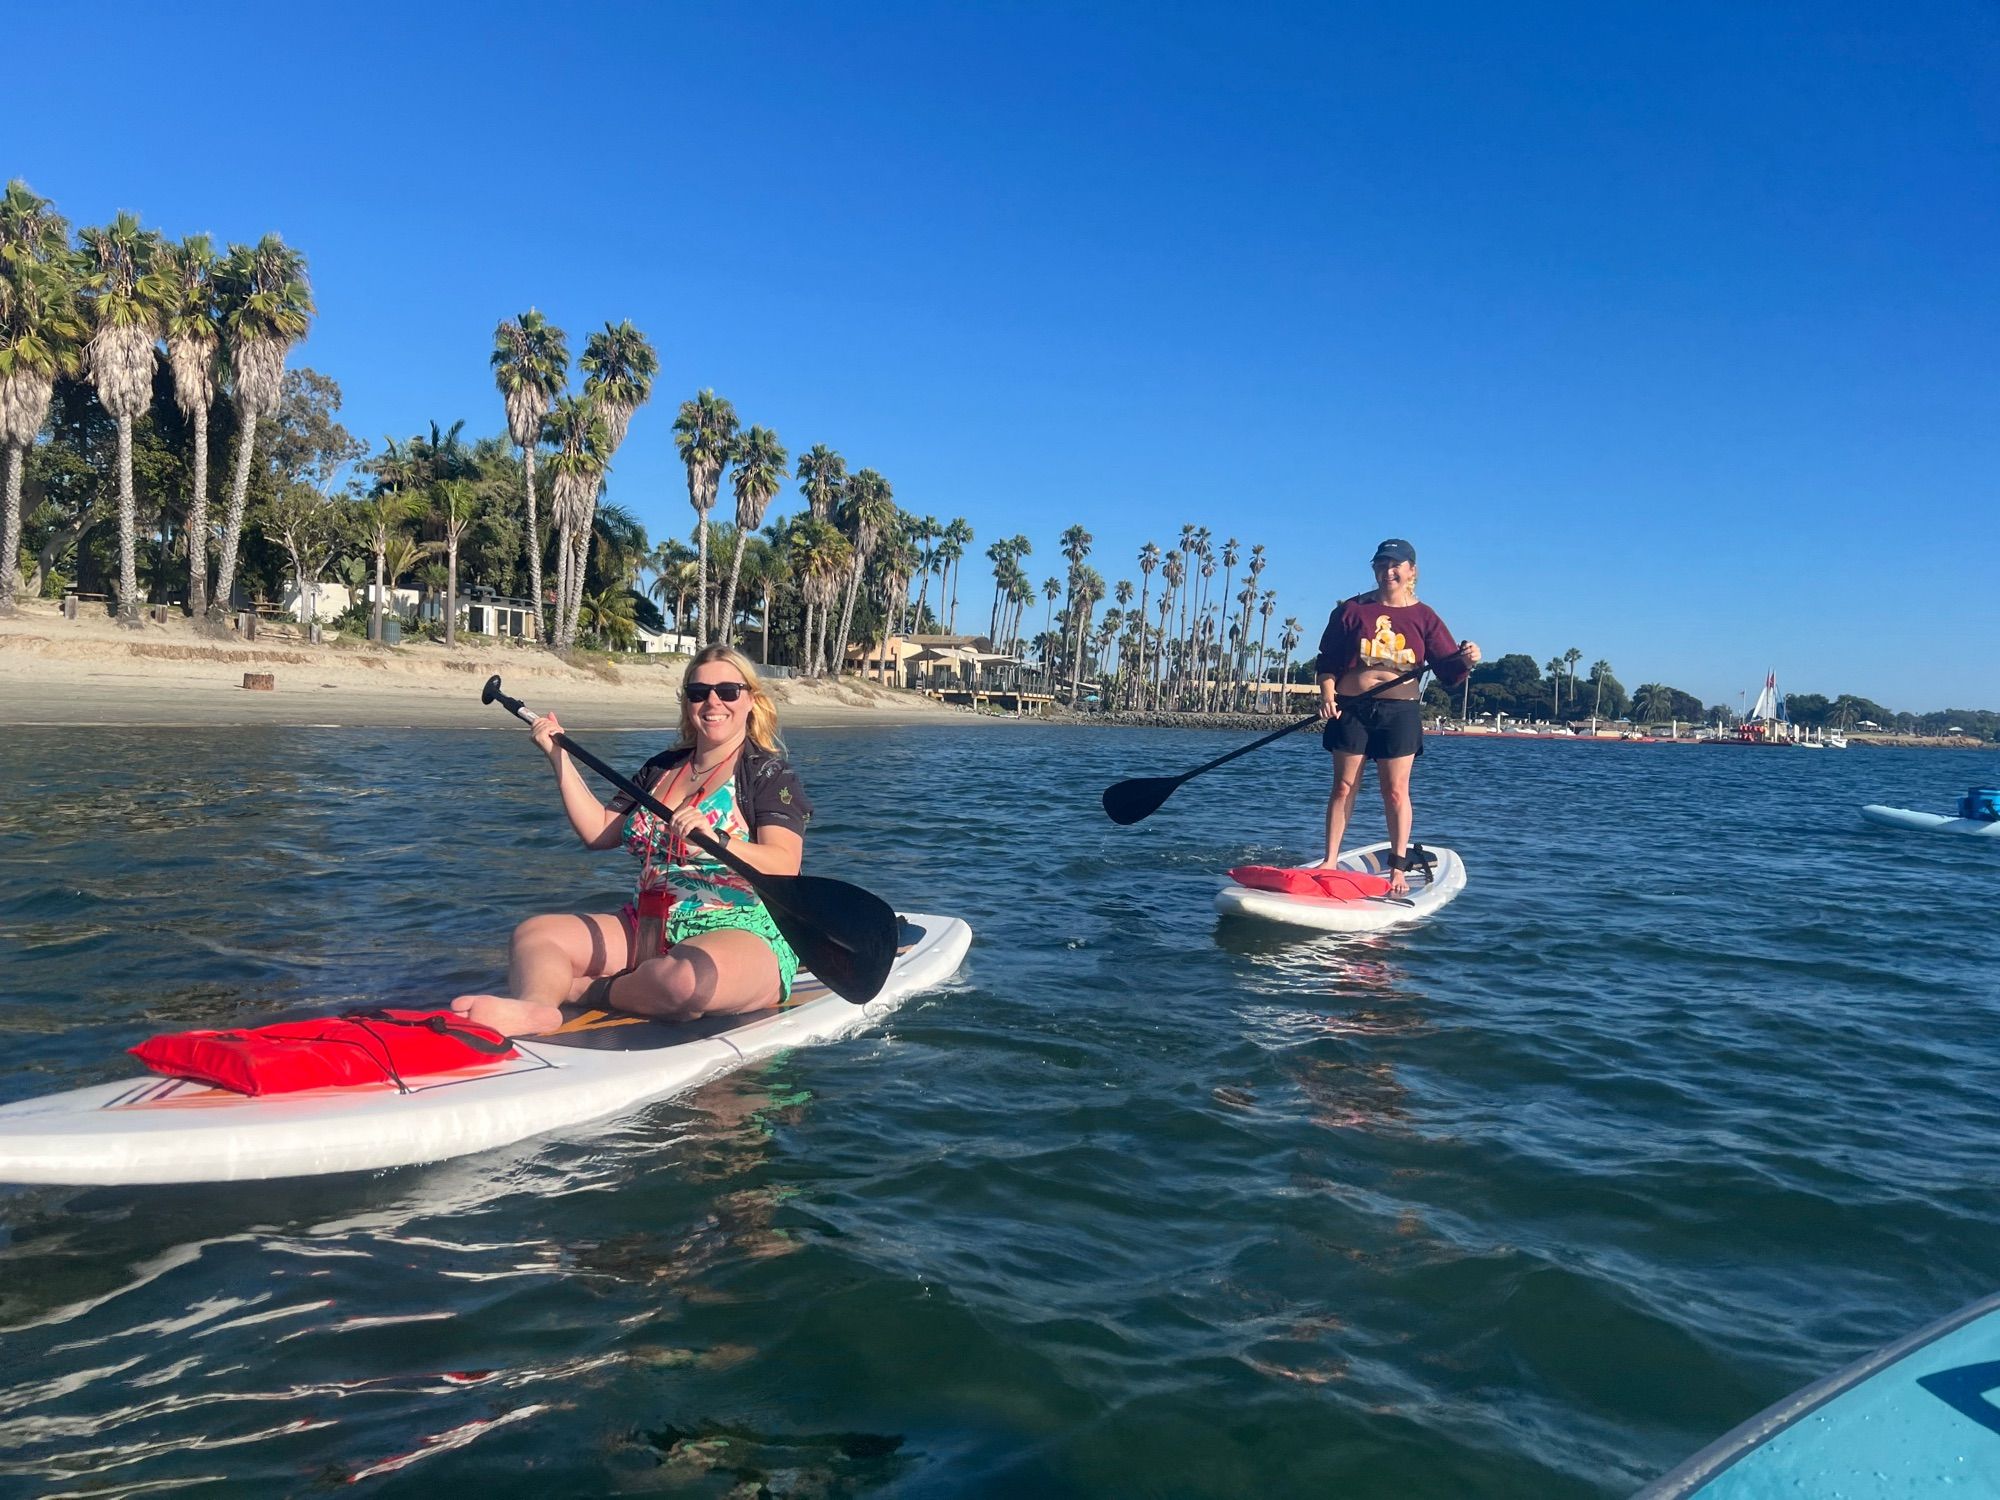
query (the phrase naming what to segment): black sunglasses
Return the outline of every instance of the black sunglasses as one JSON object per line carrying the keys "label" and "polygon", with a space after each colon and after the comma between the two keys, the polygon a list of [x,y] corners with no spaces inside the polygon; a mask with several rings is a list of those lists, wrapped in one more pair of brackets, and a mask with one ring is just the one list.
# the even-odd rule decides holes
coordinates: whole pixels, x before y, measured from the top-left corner
{"label": "black sunglasses", "polygon": [[686,685],[685,694],[690,703],[697,704],[705,702],[712,692],[726,703],[733,703],[749,690],[746,684],[735,682],[724,682],[714,683],[694,682]]}

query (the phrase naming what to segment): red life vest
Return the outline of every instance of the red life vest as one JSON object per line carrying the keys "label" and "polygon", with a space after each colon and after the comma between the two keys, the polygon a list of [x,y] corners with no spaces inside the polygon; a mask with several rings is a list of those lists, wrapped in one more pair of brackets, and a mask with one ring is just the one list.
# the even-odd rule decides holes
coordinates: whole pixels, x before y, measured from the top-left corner
{"label": "red life vest", "polygon": [[489,1065],[515,1054],[513,1044],[499,1032],[451,1012],[385,1009],[305,1021],[285,1022],[247,1030],[199,1030],[156,1036],[129,1050],[152,1071],[172,1077],[190,1079],[251,1096],[388,1082],[406,1093],[405,1078]]}

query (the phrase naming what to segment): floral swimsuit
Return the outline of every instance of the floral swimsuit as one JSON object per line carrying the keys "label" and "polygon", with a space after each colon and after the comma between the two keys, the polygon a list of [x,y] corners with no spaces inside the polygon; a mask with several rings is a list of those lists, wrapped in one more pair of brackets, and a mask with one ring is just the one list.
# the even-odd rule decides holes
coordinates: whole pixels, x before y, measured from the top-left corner
{"label": "floral swimsuit", "polygon": [[[635,900],[622,913],[637,937],[640,904],[665,903],[665,945],[670,946],[707,932],[729,929],[749,931],[767,942],[777,959],[780,977],[780,1005],[788,1001],[799,960],[758,895],[740,875],[702,849],[684,844],[667,821],[638,806],[626,818],[621,842],[641,863]],[[700,798],[697,806],[719,841],[748,837],[749,827],[738,806],[734,772]],[[654,796],[669,807],[678,805],[671,780]],[[637,957],[642,962],[660,954],[644,952]]]}

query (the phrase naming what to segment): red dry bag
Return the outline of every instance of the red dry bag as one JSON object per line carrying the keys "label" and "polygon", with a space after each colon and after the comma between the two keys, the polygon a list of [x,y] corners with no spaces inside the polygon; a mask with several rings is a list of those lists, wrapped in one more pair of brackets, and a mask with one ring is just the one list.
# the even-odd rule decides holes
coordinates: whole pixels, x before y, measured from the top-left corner
{"label": "red dry bag", "polygon": [[1355,900],[1387,894],[1391,884],[1384,878],[1363,872],[1340,869],[1305,869],[1250,865],[1229,870],[1227,875],[1238,884],[1250,888],[1303,896]]}
{"label": "red dry bag", "polygon": [[388,1082],[407,1093],[406,1078],[492,1064],[515,1053],[513,1044],[499,1032],[451,1012],[381,1009],[313,1020],[281,1023],[245,1030],[197,1030],[154,1037],[129,1050],[155,1073],[193,1080],[251,1096]]}

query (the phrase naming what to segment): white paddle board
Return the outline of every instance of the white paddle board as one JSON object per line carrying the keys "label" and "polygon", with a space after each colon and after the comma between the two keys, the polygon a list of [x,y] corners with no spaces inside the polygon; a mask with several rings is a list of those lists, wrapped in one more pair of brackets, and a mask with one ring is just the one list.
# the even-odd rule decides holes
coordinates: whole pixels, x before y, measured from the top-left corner
{"label": "white paddle board", "polygon": [[390,1083],[251,1097],[188,1081],[149,1075],[0,1106],[0,1182],[74,1184],[186,1183],[267,1179],[394,1167],[469,1154],[609,1116],[696,1085],[774,1050],[840,1036],[878,1020],[906,997],[941,984],[957,970],[972,940],[969,926],[954,917],[903,916],[900,951],[880,995],[862,1007],[840,999],[802,968],[786,1008],[671,1025],[612,1012],[573,1010],[559,1032],[516,1040],[517,1054],[495,1065],[412,1079],[405,1094]]}
{"label": "white paddle board", "polygon": [[[1427,879],[1421,870],[1405,873],[1411,889],[1406,897],[1379,896],[1348,898],[1297,895],[1228,884],[1216,893],[1215,906],[1222,915],[1243,917],[1320,931],[1351,933],[1377,931],[1421,920],[1451,901],[1467,885],[1464,862],[1449,848],[1425,845],[1437,862]],[[1336,867],[1386,877],[1390,845],[1385,842],[1341,854]]]}
{"label": "white paddle board", "polygon": [[1862,818],[1877,825],[1901,829],[1939,832],[1980,837],[2000,837],[2000,821],[1986,821],[1947,816],[1881,805],[1867,805],[1860,809]]}

